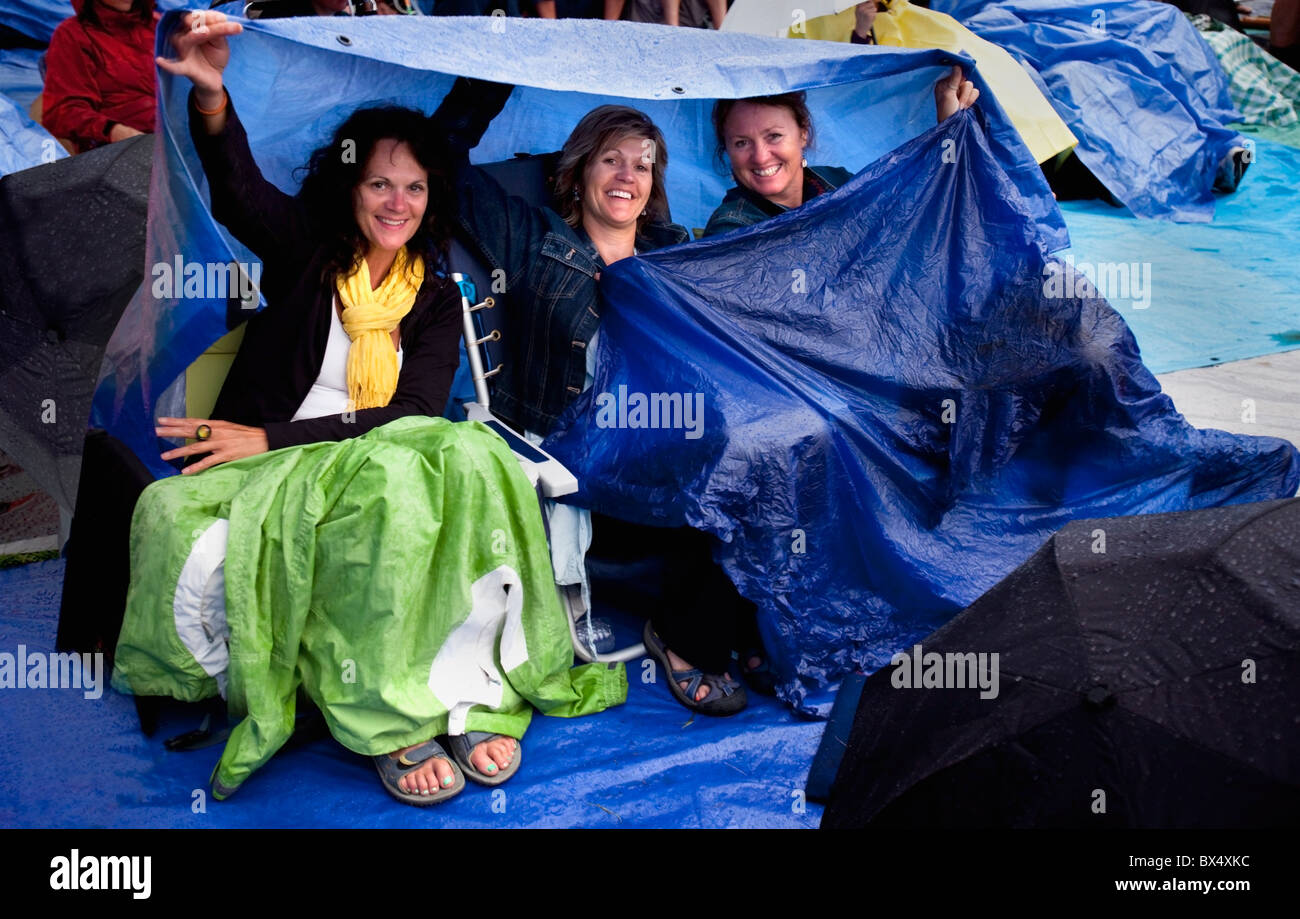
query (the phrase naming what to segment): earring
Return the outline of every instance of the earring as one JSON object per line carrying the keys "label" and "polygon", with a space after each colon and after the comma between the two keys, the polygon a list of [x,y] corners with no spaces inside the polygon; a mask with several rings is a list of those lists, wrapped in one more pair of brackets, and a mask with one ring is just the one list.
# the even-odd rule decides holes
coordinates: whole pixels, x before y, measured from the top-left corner
{"label": "earring", "polygon": [[641,216],[643,217],[647,215],[647,210],[643,209],[640,215]]}
{"label": "earring", "polygon": [[581,192],[580,192],[579,188],[575,187],[573,191],[573,198],[576,202],[576,200],[580,200],[581,196]]}
{"label": "earring", "polygon": [[805,168],[808,166],[808,162],[805,156],[804,158],[802,158],[801,166]]}

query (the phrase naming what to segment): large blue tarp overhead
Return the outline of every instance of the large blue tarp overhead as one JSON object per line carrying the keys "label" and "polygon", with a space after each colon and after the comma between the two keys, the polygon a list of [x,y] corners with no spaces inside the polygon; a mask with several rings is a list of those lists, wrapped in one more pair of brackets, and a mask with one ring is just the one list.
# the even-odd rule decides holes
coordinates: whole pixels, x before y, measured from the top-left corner
{"label": "large blue tarp overhead", "polygon": [[743,594],[758,604],[760,628],[787,700],[824,714],[827,699],[816,690],[855,668],[875,670],[979,597],[1071,519],[1153,513],[1291,496],[1300,482],[1300,452],[1283,440],[1197,430],[1187,425],[1141,361],[1135,340],[1120,315],[1061,260],[1047,259],[1030,211],[993,156],[975,112],[962,112],[869,167],[844,187],[763,224],[697,244],[617,262],[604,273],[605,303],[593,385],[568,411],[545,446],[580,476],[578,502],[638,522],[693,526],[719,536],[718,558]]}
{"label": "large blue tarp overhead", "polygon": [[1075,154],[1102,183],[1137,216],[1189,221],[1209,221],[1214,215],[1213,183],[1219,161],[1244,139],[1225,124],[1240,119],[1230,99],[1227,80],[1211,48],[1175,6],[1150,0],[1008,0],[991,4],[963,0],[934,0],[931,8],[954,16],[979,36],[1005,48],[1041,78],[1050,101],[1080,141]]}
{"label": "large blue tarp overhead", "polygon": [[36,123],[9,98],[0,94],[0,177],[38,165],[66,157],[68,153],[46,130]]}
{"label": "large blue tarp overhead", "polygon": [[[479,163],[507,159],[515,153],[559,150],[574,125],[592,107],[611,102],[635,105],[648,113],[664,132],[669,155],[667,189],[674,219],[690,227],[703,227],[731,183],[714,157],[710,112],[714,100],[806,89],[816,128],[815,161],[860,169],[934,124],[933,84],[957,61],[965,65],[978,85],[983,83],[971,60],[939,51],[856,47],[850,44],[806,42],[649,25],[576,20],[548,21],[495,18],[373,17],[292,19],[245,23],[245,33],[233,39],[226,81],[264,175],[287,191],[297,189],[294,171],[350,112],[363,104],[396,103],[432,112],[458,74],[510,83],[518,87],[471,157]],[[161,462],[151,420],[159,413],[184,414],[172,385],[196,357],[228,330],[227,300],[214,298],[155,299],[147,283],[125,313],[108,347],[91,422],[113,431],[161,476],[175,471]],[[159,73],[159,104],[146,266],[250,260],[250,254],[213,221],[208,210],[206,184],[188,135],[185,104],[189,82]],[[1058,250],[1068,244],[1063,221],[1037,165],[991,93],[981,99],[993,147],[1033,216],[1044,245]],[[159,26],[159,53],[167,53],[167,33],[180,18],[173,12]]]}

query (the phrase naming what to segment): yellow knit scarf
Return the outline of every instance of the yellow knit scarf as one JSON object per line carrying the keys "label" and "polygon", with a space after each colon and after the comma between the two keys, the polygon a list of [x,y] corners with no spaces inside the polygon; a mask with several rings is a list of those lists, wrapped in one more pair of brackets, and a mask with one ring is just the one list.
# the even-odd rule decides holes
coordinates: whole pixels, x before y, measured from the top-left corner
{"label": "yellow knit scarf", "polygon": [[348,394],[357,410],[388,405],[396,389],[399,372],[396,351],[391,340],[391,332],[411,309],[424,278],[425,264],[419,256],[409,257],[403,247],[398,253],[384,280],[377,289],[372,290],[369,267],[365,257],[350,275],[337,279],[337,290],[342,305],[341,322],[351,341],[347,365]]}

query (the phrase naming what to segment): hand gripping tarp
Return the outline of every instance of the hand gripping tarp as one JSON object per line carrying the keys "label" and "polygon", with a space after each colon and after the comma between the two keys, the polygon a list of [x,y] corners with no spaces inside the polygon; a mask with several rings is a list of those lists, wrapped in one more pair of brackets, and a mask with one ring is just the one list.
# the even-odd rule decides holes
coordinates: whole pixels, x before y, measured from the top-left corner
{"label": "hand gripping tarp", "polygon": [[758,605],[761,631],[787,700],[824,713],[826,696],[813,693],[854,668],[873,670],[956,614],[1028,557],[1068,520],[1202,508],[1293,495],[1300,480],[1300,454],[1284,440],[1191,429],[1141,362],[1136,342],[1120,315],[1103,300],[1083,295],[1086,287],[1065,263],[1045,257],[1030,211],[993,156],[975,112],[967,110],[872,165],[835,192],[746,230],[618,262],[602,278],[605,303],[594,381],[544,445],[580,477],[582,503],[634,521],[699,527],[720,537],[719,560],[742,593]]}
{"label": "hand gripping tarp", "polygon": [[[299,683],[322,711],[334,737],[354,752],[378,756],[441,734],[480,730],[522,737],[534,705],[545,714],[571,716],[595,712],[626,700],[624,668],[591,663],[574,669],[568,628],[556,594],[537,497],[505,442],[479,424],[406,417],[351,440],[289,448],[154,483],[142,495],[132,525],[132,582],[112,680],[119,691],[197,700],[225,692],[232,715],[239,717],[214,776],[222,796],[236,788],[286,741],[292,732]],[[224,568],[203,561],[206,544],[225,535]],[[212,590],[224,595],[224,629],[210,602]]]}
{"label": "hand gripping tarp", "polygon": [[[507,159],[517,152],[556,151],[587,110],[612,101],[646,110],[665,133],[669,156],[666,187],[675,221],[702,228],[732,182],[715,163],[710,114],[714,99],[808,89],[820,161],[858,169],[934,124],[933,85],[957,61],[981,81],[970,59],[939,51],[866,48],[629,23],[433,17],[297,18],[245,23],[245,33],[230,40],[231,61],[224,75],[264,175],[287,191],[298,188],[294,171],[351,111],[365,103],[394,102],[432,112],[458,74],[515,84],[517,90],[472,155],[476,163]],[[206,185],[185,127],[188,81],[160,72],[158,125],[144,287],[125,314],[108,348],[92,420],[126,442],[157,475],[170,474],[151,426],[156,414],[184,414],[183,393],[165,392],[196,357],[248,314],[223,291],[200,290],[198,296],[154,297],[151,282],[160,266],[190,267],[252,258],[209,216]],[[1039,169],[995,100],[985,107],[995,150],[1055,250],[1068,245],[1064,225]],[[158,52],[169,53],[168,34],[180,17],[169,13],[158,29]]]}
{"label": "hand gripping tarp", "polygon": [[1175,6],[1149,0],[1014,0],[987,4],[947,0],[935,0],[932,8],[950,14],[982,38],[1007,49],[1040,76],[1055,107],[1080,142],[1074,152],[1089,170],[1137,216],[1185,221],[1210,221],[1214,213],[1213,185],[1219,161],[1236,145],[1249,147],[1247,140],[1223,125],[1240,119],[1230,99],[1227,78],[1208,44]]}

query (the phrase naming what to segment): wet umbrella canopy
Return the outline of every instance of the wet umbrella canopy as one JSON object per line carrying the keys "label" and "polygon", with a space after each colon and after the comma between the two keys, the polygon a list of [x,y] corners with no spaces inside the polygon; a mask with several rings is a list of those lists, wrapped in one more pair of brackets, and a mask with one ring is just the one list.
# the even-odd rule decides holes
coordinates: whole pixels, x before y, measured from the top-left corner
{"label": "wet umbrella canopy", "polygon": [[151,162],[152,137],[141,137],[0,178],[0,444],[70,516],[75,502],[83,440],[105,344],[143,276],[144,241]]}
{"label": "wet umbrella canopy", "polygon": [[[1039,552],[942,629],[912,649],[867,680],[822,827],[913,826],[1228,827],[1297,825],[1300,810],[1300,498],[1182,513],[1077,521],[1058,532]],[[964,672],[966,688],[950,688]]]}

